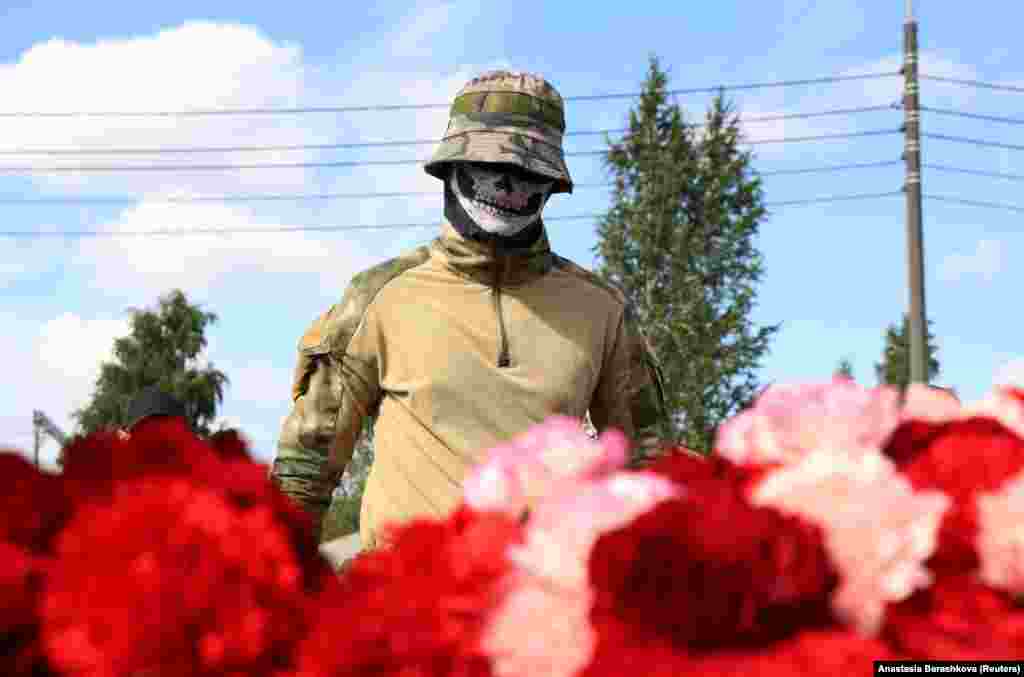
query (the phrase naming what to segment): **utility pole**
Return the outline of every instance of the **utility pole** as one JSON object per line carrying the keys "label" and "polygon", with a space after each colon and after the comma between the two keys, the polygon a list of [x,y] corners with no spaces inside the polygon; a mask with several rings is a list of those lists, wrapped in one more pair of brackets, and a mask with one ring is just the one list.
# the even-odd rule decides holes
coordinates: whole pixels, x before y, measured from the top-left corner
{"label": "utility pole", "polygon": [[33,425],[34,443],[34,464],[37,469],[39,468],[39,460],[41,444],[41,431],[39,425]]}
{"label": "utility pole", "polygon": [[41,411],[33,410],[33,424],[35,436],[35,458],[36,466],[39,467],[39,455],[41,439],[41,434],[44,433],[60,445],[61,451],[58,457],[58,464],[63,454],[63,447],[69,442],[69,437]]}
{"label": "utility pole", "polygon": [[924,260],[922,211],[920,126],[917,25],[913,11],[913,0],[906,0],[906,17],[904,27],[904,59],[902,71],[904,78],[904,94],[903,99],[905,118],[904,124],[905,142],[904,156],[906,171],[904,190],[906,197],[906,218],[909,284],[909,333],[910,383],[928,383],[927,320],[924,283]]}

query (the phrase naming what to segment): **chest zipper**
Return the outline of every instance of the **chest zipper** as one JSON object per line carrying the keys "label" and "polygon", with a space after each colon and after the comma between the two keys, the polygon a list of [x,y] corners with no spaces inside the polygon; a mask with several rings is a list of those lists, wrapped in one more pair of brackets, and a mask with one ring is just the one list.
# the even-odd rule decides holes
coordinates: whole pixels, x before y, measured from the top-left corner
{"label": "chest zipper", "polygon": [[492,289],[492,295],[493,303],[497,319],[500,337],[500,345],[497,363],[498,368],[505,368],[510,366],[510,360],[507,336],[503,316],[501,300],[502,268],[502,258],[508,258],[499,256],[495,247],[494,256],[495,268],[494,283]]}

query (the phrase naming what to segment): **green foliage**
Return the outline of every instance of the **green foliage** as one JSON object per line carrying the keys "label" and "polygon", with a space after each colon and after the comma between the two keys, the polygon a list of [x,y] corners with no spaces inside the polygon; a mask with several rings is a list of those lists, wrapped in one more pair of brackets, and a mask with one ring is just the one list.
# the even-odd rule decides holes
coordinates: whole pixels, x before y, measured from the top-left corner
{"label": "green foliage", "polygon": [[77,422],[79,434],[85,434],[112,427],[121,427],[126,424],[125,411],[132,398],[143,388],[155,384],[184,401],[190,421],[197,433],[208,435],[223,397],[224,387],[229,381],[226,375],[211,364],[201,365],[198,358],[207,345],[206,328],[217,321],[217,316],[189,303],[183,291],[175,290],[160,298],[156,310],[130,309],[130,335],[116,340],[114,346],[114,360],[102,364],[90,403],[73,414]]}
{"label": "green foliage", "polygon": [[843,376],[850,379],[854,379],[854,374],[852,362],[849,358],[844,357],[840,361],[834,373],[837,376]]}
{"label": "green foliage", "polygon": [[720,94],[712,101],[701,126],[687,121],[678,104],[667,100],[668,75],[660,69],[657,58],[653,56],[637,107],[629,112],[629,127],[621,143],[609,142],[606,166],[614,178],[613,204],[598,227],[599,275],[622,288],[635,310],[639,323],[662,362],[670,417],[662,436],[704,453],[711,449],[717,426],[751,401],[760,388],[755,374],[779,325],[756,327],[750,319],[756,300],[756,287],[763,273],[763,261],[754,243],[761,223],[766,218],[761,180],[751,166],[752,155],[740,149],[741,135],[738,116]]}
{"label": "green foliage", "polygon": [[[879,384],[895,385],[902,390],[906,388],[910,380],[909,316],[904,312],[902,325],[892,324],[886,328],[882,360],[874,366]],[[928,379],[930,383],[940,372],[940,364],[937,358],[937,347],[934,342],[935,336],[931,329],[933,323],[929,319],[926,340],[928,359]]]}
{"label": "green foliage", "polygon": [[372,421],[368,421],[360,438],[353,452],[353,456],[345,471],[333,496],[331,504],[324,518],[320,538],[323,543],[358,531],[362,496],[373,459],[373,444]]}

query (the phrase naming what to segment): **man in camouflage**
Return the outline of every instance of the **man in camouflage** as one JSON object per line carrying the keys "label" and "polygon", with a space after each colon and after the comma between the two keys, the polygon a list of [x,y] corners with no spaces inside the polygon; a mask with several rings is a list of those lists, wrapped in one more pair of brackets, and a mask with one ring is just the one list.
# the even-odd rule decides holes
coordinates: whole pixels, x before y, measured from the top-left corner
{"label": "man in camouflage", "polygon": [[589,413],[596,429],[617,428],[636,441],[632,463],[641,464],[658,448],[652,432],[665,413],[659,369],[619,290],[551,251],[540,213],[551,194],[573,192],[561,145],[566,123],[562,98],[548,82],[534,75],[495,70],[470,81],[454,99],[446,135],[425,170],[444,182],[445,222],[435,241],[354,276],[342,300],[317,319],[301,338],[292,392],[293,408],[283,425],[272,475],[280,487],[321,521],[367,417],[374,420],[375,459],[368,477],[360,513],[360,536],[365,549],[380,545],[383,525],[445,514],[459,504],[463,476],[485,451],[557,413],[582,419]]}

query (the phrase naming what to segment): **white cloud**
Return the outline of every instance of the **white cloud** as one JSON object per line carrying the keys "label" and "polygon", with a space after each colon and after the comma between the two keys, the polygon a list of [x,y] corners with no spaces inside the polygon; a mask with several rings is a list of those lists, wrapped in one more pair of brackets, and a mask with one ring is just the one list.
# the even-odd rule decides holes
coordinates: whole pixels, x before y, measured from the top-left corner
{"label": "white cloud", "polygon": [[391,40],[391,55],[399,57],[424,57],[429,56],[433,45],[445,30],[451,28],[451,21],[460,17],[455,11],[455,3],[444,3],[419,10],[410,15]]}
{"label": "white cloud", "polygon": [[264,284],[281,285],[280,275],[290,273],[322,273],[324,285],[341,288],[355,272],[376,260],[354,240],[333,241],[298,232],[273,232],[294,225],[267,218],[249,207],[211,203],[172,203],[144,202],[123,212],[117,220],[100,229],[116,231],[145,231],[165,229],[250,229],[254,231],[227,235],[209,234],[183,236],[165,235],[85,238],[77,244],[75,266],[86,269],[94,287],[113,291],[122,290],[152,298],[170,288],[180,288],[188,293],[206,296],[235,277],[243,285],[251,284],[256,274]]}
{"label": "white cloud", "polygon": [[114,340],[129,333],[129,323],[127,319],[85,319],[70,312],[66,312],[58,317],[44,324],[39,334],[36,356],[39,366],[77,386],[72,391],[91,388],[98,373],[99,364],[104,360],[111,359]]}
{"label": "white cloud", "polygon": [[[230,383],[227,389],[227,396],[238,403],[245,403],[262,408],[267,408],[267,394],[272,393],[280,395],[280,399],[286,399],[291,387],[292,379],[291,365],[286,366],[274,363],[268,360],[240,361],[226,356],[219,360],[216,354],[211,354],[211,361],[228,375]],[[275,404],[270,408],[277,408]]]}
{"label": "white cloud", "polygon": [[[205,22],[189,22],[153,35],[83,44],[55,38],[32,46],[14,63],[0,65],[0,91],[25,111],[128,112],[291,106],[309,102],[312,94],[305,86],[305,72],[298,46],[275,43],[251,26]],[[324,117],[313,116],[299,124],[292,120],[269,116],[85,117],[35,117],[6,120],[0,131],[0,148],[68,148],[91,149],[299,144],[317,141],[326,131]],[[88,191],[118,190],[157,191],[183,187],[209,191],[302,184],[309,179],[307,170],[211,172],[59,173],[34,176],[44,185]],[[53,166],[252,163],[257,162],[295,162],[314,159],[314,153],[285,153],[122,155],[23,156],[3,163],[11,165]]]}
{"label": "white cloud", "polygon": [[951,254],[945,257],[939,264],[939,279],[945,282],[958,282],[968,277],[977,276],[986,282],[991,282],[995,275],[1002,271],[1004,258],[1003,244],[998,240],[983,239],[978,241],[974,251],[966,254]]}
{"label": "white cloud", "polygon": [[[740,111],[743,117],[774,117],[782,114],[890,106],[892,110],[786,119],[752,120],[743,123],[746,140],[789,138],[897,128],[903,121],[902,106],[903,78],[896,76],[876,79],[842,81],[813,88],[797,88],[798,97],[784,89],[764,90],[741,96]],[[964,79],[978,79],[977,70],[936,51],[924,51],[919,54],[919,71],[923,74]],[[925,82],[921,85],[929,91],[921,103],[933,106],[958,108],[970,105],[973,95],[969,87],[935,86],[934,82]],[[754,146],[758,158],[799,157],[800,153],[829,148],[832,142],[791,144],[767,144]],[[840,75],[849,76],[898,71],[902,65],[902,52],[844,70]]]}
{"label": "white cloud", "polygon": [[[853,81],[837,86],[846,92],[858,95],[859,105],[870,106],[902,102],[904,79],[900,76],[869,80]],[[918,53],[918,74],[960,79],[979,79],[976,67],[959,61],[936,50],[923,50]],[[934,87],[931,81],[921,81],[922,89],[928,88],[927,103],[932,106],[955,107],[970,103],[973,97],[972,89],[963,87]],[[862,75],[881,72],[896,72],[902,68],[904,57],[900,52],[846,71],[842,75]]]}
{"label": "white cloud", "polygon": [[[101,363],[111,358],[114,340],[129,333],[128,319],[105,317],[86,318],[71,312],[64,313],[40,325],[13,315],[3,318],[6,331],[0,341],[0,350],[10,357],[7,376],[10,382],[19,384],[17,388],[0,393],[0,410],[6,413],[0,417],[0,441],[30,453],[31,416],[34,409],[40,409],[68,434],[73,432],[72,412],[87,403],[98,376]],[[43,462],[52,465],[56,452],[56,443],[47,439],[43,449]]]}
{"label": "white cloud", "polygon": [[994,385],[1014,386],[1024,388],[1024,357],[1016,357],[1004,363],[998,370],[994,379]]}

